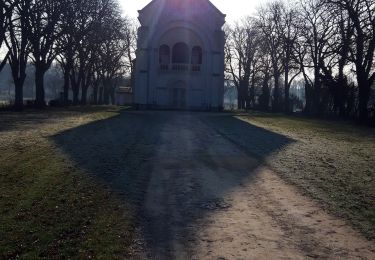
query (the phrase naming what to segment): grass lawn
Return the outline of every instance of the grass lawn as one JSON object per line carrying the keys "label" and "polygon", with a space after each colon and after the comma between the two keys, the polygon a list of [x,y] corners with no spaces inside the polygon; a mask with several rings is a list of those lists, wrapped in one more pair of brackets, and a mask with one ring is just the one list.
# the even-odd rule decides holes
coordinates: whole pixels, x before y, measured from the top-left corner
{"label": "grass lawn", "polygon": [[369,238],[375,239],[375,129],[358,126],[348,122],[338,122],[310,119],[299,117],[260,113],[253,112],[249,114],[238,114],[237,117],[256,126],[281,134],[295,141],[266,158],[267,163],[287,180],[301,188],[304,192],[318,200],[330,211],[345,218],[364,233]]}
{"label": "grass lawn", "polygon": [[[163,124],[163,117],[122,112],[120,108],[110,107],[92,107],[63,110],[29,111],[21,113],[0,112],[0,258],[85,258],[122,259],[131,254],[136,224],[137,203],[141,203],[145,184],[148,180],[148,160],[158,143],[158,134]],[[210,117],[217,129],[240,141],[250,151],[261,158],[283,177],[320,202],[330,211],[345,218],[370,238],[375,238],[375,130],[343,122],[334,122],[260,113],[233,114],[243,121],[231,120],[232,116]],[[247,136],[230,123],[244,121],[282,136],[292,141],[271,153],[264,153],[266,146],[275,147],[263,140],[255,141],[255,135]]]}
{"label": "grass lawn", "polygon": [[114,117],[120,113],[118,108],[86,108],[66,111],[58,110],[51,110],[40,112],[26,112],[22,113],[0,112],[0,258],[65,258],[87,258],[122,259],[127,256],[129,247],[132,242],[135,225],[134,220],[134,210],[102,184],[90,177],[63,152],[56,145],[50,137],[71,129],[90,123]]}

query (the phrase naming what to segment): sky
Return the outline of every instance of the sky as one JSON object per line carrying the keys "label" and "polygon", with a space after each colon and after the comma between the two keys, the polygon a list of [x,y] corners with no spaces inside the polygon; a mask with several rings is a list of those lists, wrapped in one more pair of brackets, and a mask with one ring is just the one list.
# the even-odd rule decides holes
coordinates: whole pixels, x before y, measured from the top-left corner
{"label": "sky", "polygon": [[[251,15],[255,11],[258,6],[263,4],[267,2],[267,0],[211,0],[212,3],[222,12],[227,15],[227,22],[231,23],[247,15]],[[133,18],[139,17],[137,11],[141,9],[148,4],[152,0],[119,0],[121,4],[125,14]]]}
{"label": "sky", "polygon": [[[222,12],[227,15],[226,20],[229,24],[245,16],[250,15],[255,11],[257,7],[267,2],[267,0],[211,0],[212,3]],[[133,18],[138,18],[138,13],[137,11],[141,9],[147,5],[152,0],[118,0],[121,4],[125,14]],[[0,57],[2,52],[0,48]]]}

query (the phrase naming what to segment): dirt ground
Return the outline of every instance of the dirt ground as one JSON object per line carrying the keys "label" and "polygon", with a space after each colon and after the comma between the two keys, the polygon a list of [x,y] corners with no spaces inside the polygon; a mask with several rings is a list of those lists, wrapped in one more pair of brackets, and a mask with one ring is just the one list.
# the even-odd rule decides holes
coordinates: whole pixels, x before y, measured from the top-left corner
{"label": "dirt ground", "polygon": [[[367,239],[344,220],[327,213],[320,204],[301,193],[305,186],[299,187],[288,184],[273,171],[276,167],[271,162],[284,160],[281,151],[305,141],[289,135],[247,122],[231,114],[172,112],[147,112],[123,111],[99,108],[89,113],[81,110],[26,113],[21,115],[11,113],[0,114],[0,149],[15,153],[3,153],[0,159],[5,162],[22,155],[30,157],[29,167],[35,167],[33,159],[41,163],[30,178],[30,184],[43,172],[57,174],[60,165],[84,175],[88,175],[93,182],[111,191],[129,210],[125,211],[134,222],[132,226],[137,227],[134,242],[127,259],[298,259],[375,259],[375,242]],[[94,235],[105,239],[100,247],[96,245],[96,250],[115,247],[111,252],[115,259],[124,252],[117,252],[116,243],[123,243],[121,239],[113,240],[104,235]],[[100,227],[115,232],[123,218],[115,218],[110,227],[105,220]],[[94,208],[108,216],[112,211],[100,203],[113,198],[109,196],[104,200],[100,200]],[[78,215],[64,204],[59,204],[59,209],[67,209],[66,217]],[[57,237],[52,236],[43,243],[53,245]],[[37,214],[33,221],[42,227],[41,216]],[[56,167],[51,169],[51,154],[55,155]],[[286,168],[289,164],[293,154],[284,158]],[[23,162],[19,161],[19,174],[24,174]],[[60,224],[52,221],[51,225],[60,232]],[[7,179],[13,175],[0,172],[0,177]],[[79,229],[80,218],[76,227],[68,224],[67,229]],[[124,233],[133,238],[133,227]],[[73,252],[65,257],[80,258]],[[70,191],[62,186],[61,193]],[[35,214],[31,205],[29,209],[31,215]],[[67,182],[66,186],[77,185],[72,182]],[[290,176],[297,170],[292,167]],[[39,188],[46,188],[43,181]],[[46,190],[46,198],[52,193]],[[78,190],[89,189],[86,185]],[[91,229],[99,230],[94,224]],[[312,183],[311,188],[319,186]],[[17,225],[23,227],[18,220]]]}
{"label": "dirt ground", "polygon": [[[263,163],[263,159],[253,155],[251,151],[224,135],[209,122],[212,118],[226,115],[178,113],[157,113],[153,115],[164,118],[157,147],[153,157],[148,160],[152,167],[149,184],[146,193],[142,225],[137,243],[142,246],[138,249],[139,253],[133,258],[164,259],[307,259],[311,258],[324,259],[375,259],[375,244],[366,239],[342,220],[328,214],[316,203],[299,193],[297,189],[287,184]],[[249,125],[248,134],[255,130],[257,139],[263,135],[263,141],[271,157],[273,151],[294,143],[289,138]]]}

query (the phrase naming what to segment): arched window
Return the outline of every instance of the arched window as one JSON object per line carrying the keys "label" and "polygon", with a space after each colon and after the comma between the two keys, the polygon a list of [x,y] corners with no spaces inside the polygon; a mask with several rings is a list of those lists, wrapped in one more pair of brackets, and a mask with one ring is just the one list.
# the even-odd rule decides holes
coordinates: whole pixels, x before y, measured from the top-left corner
{"label": "arched window", "polygon": [[202,48],[198,46],[194,46],[192,50],[191,64],[194,65],[201,65],[202,63]]}
{"label": "arched window", "polygon": [[175,63],[185,64],[189,64],[189,49],[187,45],[187,44],[181,42],[174,45],[172,55],[172,62]]}
{"label": "arched window", "polygon": [[170,62],[170,47],[167,45],[161,45],[159,49],[159,63],[162,65],[168,65]]}

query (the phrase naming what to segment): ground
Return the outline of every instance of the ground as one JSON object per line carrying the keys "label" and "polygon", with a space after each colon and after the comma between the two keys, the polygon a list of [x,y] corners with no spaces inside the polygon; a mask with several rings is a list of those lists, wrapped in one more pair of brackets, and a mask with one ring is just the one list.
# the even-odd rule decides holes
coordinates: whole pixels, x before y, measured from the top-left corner
{"label": "ground", "polygon": [[261,114],[231,114],[168,112],[141,112],[122,110],[115,108],[92,108],[64,111],[27,112],[22,114],[0,113],[0,209],[0,258],[33,257],[78,257],[154,259],[304,259],[308,258],[335,259],[375,259],[374,233],[375,228],[374,155],[375,134],[373,130],[338,122],[333,123],[308,119]]}

